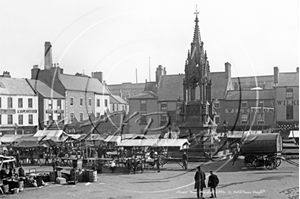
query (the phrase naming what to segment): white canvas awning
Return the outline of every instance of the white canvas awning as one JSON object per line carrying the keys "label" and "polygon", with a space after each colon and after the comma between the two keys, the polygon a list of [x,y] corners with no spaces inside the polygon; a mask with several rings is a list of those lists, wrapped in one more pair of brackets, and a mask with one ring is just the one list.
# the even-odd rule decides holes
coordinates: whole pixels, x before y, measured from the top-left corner
{"label": "white canvas awning", "polygon": [[187,139],[135,139],[131,140],[124,140],[117,146],[124,147],[128,147],[132,146],[139,147],[176,147],[180,147],[180,149],[182,149],[189,145],[189,143]]}
{"label": "white canvas awning", "polygon": [[37,137],[38,141],[42,141],[51,140],[55,142],[64,142],[69,136],[62,130],[38,130],[33,136],[33,137]]}
{"label": "white canvas awning", "polygon": [[121,136],[115,136],[111,135],[107,137],[104,141],[105,142],[113,142],[119,144],[120,144],[121,140]]}
{"label": "white canvas awning", "polygon": [[291,130],[289,136],[289,138],[299,138],[299,131],[295,131]]}

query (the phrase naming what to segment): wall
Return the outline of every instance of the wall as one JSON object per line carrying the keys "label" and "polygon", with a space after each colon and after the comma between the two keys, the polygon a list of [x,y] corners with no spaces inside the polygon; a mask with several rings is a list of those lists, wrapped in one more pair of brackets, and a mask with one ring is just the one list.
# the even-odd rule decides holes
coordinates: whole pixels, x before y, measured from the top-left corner
{"label": "wall", "polygon": [[[71,91],[67,90],[65,95],[66,99],[65,104],[66,104],[65,109],[65,121],[66,119],[67,123],[71,123],[70,118],[70,113],[74,113],[74,118],[75,116],[77,120],[80,121],[80,113],[83,113],[83,120],[89,119],[88,118],[89,114],[93,113],[95,114],[94,108],[95,106],[95,98],[94,93],[89,92]],[[88,104],[88,99],[92,99],[92,103],[90,107]],[[83,104],[84,105],[80,106],[80,101],[81,97],[83,100]],[[70,105],[70,98],[73,98],[73,105]]]}
{"label": "wall", "polygon": [[[128,126],[129,124],[129,133],[133,133],[138,134],[142,133],[142,130],[147,126],[145,125],[140,125],[138,121],[138,123],[135,122],[135,120],[141,117],[141,114],[144,114],[156,112],[158,111],[157,106],[157,99],[142,99],[147,101],[147,111],[140,111],[140,99],[130,99],[129,102],[129,115],[127,116],[131,116],[135,111],[138,111],[140,113],[129,121]],[[159,123],[159,115],[154,115],[150,116],[147,116],[146,119],[147,123],[151,117],[153,120],[153,122],[150,128],[150,129],[157,128],[160,126]],[[159,132],[157,131],[155,132],[148,132],[148,134],[159,134]]]}
{"label": "wall", "polygon": [[[275,112],[266,112],[265,115],[264,119],[265,121],[263,125],[262,124],[258,124],[257,119],[257,115],[255,118],[255,113],[251,111],[250,116],[249,113],[250,107],[257,107],[257,101],[255,100],[244,100],[241,102],[246,102],[248,103],[247,108],[241,108],[240,111],[238,109],[239,105],[239,101],[237,100],[226,100],[225,105],[226,106],[225,111],[225,117],[228,123],[228,130],[231,130],[233,126],[235,129],[233,130],[240,130],[249,129],[249,128],[251,124],[253,130],[258,129],[258,130],[263,128],[261,127],[268,127],[272,126],[275,118]],[[258,100],[264,102],[264,107],[267,107],[274,108],[273,101],[273,99],[267,99],[269,100],[264,99],[266,100]],[[242,124],[241,121],[241,114],[246,114],[250,117],[248,120],[247,124]],[[222,116],[220,119],[221,125],[224,120]],[[239,116],[239,117],[236,124],[236,119],[238,115],[239,112]]]}
{"label": "wall", "polygon": [[[276,110],[276,115],[277,121],[285,122],[288,121],[299,121],[299,87],[288,87],[289,88],[293,88],[293,99],[287,99],[286,96],[286,89],[287,87],[277,87],[275,92],[276,92],[275,104]],[[289,105],[293,106],[293,119],[291,120],[287,120],[286,117],[286,106]]]}
{"label": "wall", "polygon": [[[107,109],[110,110],[110,99],[109,95],[105,95],[95,94],[94,100],[92,101],[94,109],[94,113],[97,118],[97,113],[100,113],[100,115],[104,115],[104,113]],[[100,107],[97,106],[97,99],[100,99]],[[105,100],[107,100],[107,108],[105,105]]]}

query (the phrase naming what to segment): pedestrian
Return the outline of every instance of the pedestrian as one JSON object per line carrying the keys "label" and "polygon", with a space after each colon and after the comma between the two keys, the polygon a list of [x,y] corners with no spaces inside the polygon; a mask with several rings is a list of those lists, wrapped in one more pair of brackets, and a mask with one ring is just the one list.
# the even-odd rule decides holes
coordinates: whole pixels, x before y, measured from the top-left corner
{"label": "pedestrian", "polygon": [[[216,193],[216,188],[219,183],[219,179],[218,179],[217,175],[213,174],[213,171],[210,171],[210,175],[208,181],[208,187],[210,187],[211,197],[209,198],[217,198]],[[214,190],[214,194],[213,192]]]}
{"label": "pedestrian", "polygon": [[202,197],[203,199],[203,188],[206,188],[205,182],[206,176],[205,178],[205,174],[202,170],[201,172],[201,168],[202,167],[198,166],[198,170],[195,174],[194,179],[195,180],[194,189],[197,189],[197,198],[200,198],[199,195],[199,191],[200,193],[201,199]]}
{"label": "pedestrian", "polygon": [[184,169],[187,170],[188,164],[188,156],[186,152],[187,151],[183,151],[183,157],[182,155],[183,165]]}

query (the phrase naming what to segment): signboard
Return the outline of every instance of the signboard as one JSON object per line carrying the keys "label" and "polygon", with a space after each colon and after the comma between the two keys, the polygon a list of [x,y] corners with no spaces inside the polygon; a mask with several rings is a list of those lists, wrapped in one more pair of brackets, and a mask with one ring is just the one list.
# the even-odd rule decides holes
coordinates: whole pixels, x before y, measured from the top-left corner
{"label": "signboard", "polygon": [[14,109],[0,109],[0,114],[15,114],[16,112],[16,110]]}
{"label": "signboard", "polygon": [[56,113],[61,114],[59,113],[64,113],[64,110],[59,109],[55,110],[51,109],[47,109],[46,112],[47,114],[52,113]]}
{"label": "signboard", "polygon": [[17,113],[37,113],[37,110],[35,109],[26,109],[22,110],[17,110]]}

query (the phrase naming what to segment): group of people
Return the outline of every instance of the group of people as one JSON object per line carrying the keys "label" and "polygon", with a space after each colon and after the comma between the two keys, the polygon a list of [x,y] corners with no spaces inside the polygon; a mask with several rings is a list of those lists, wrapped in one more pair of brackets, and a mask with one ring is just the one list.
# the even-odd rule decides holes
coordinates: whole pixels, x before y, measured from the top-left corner
{"label": "group of people", "polygon": [[[199,197],[200,195],[202,199],[203,197],[203,188],[206,188],[206,184],[205,183],[206,177],[204,172],[202,171],[200,166],[196,168],[198,169],[197,172],[195,174],[194,178],[195,182],[194,187],[197,191],[197,198],[201,198]],[[210,187],[210,190],[211,194],[210,198],[215,198],[217,197],[216,192],[216,187],[217,187],[219,183],[219,179],[218,179],[217,175],[213,174],[213,171],[210,171],[210,175],[208,179],[208,187]]]}

